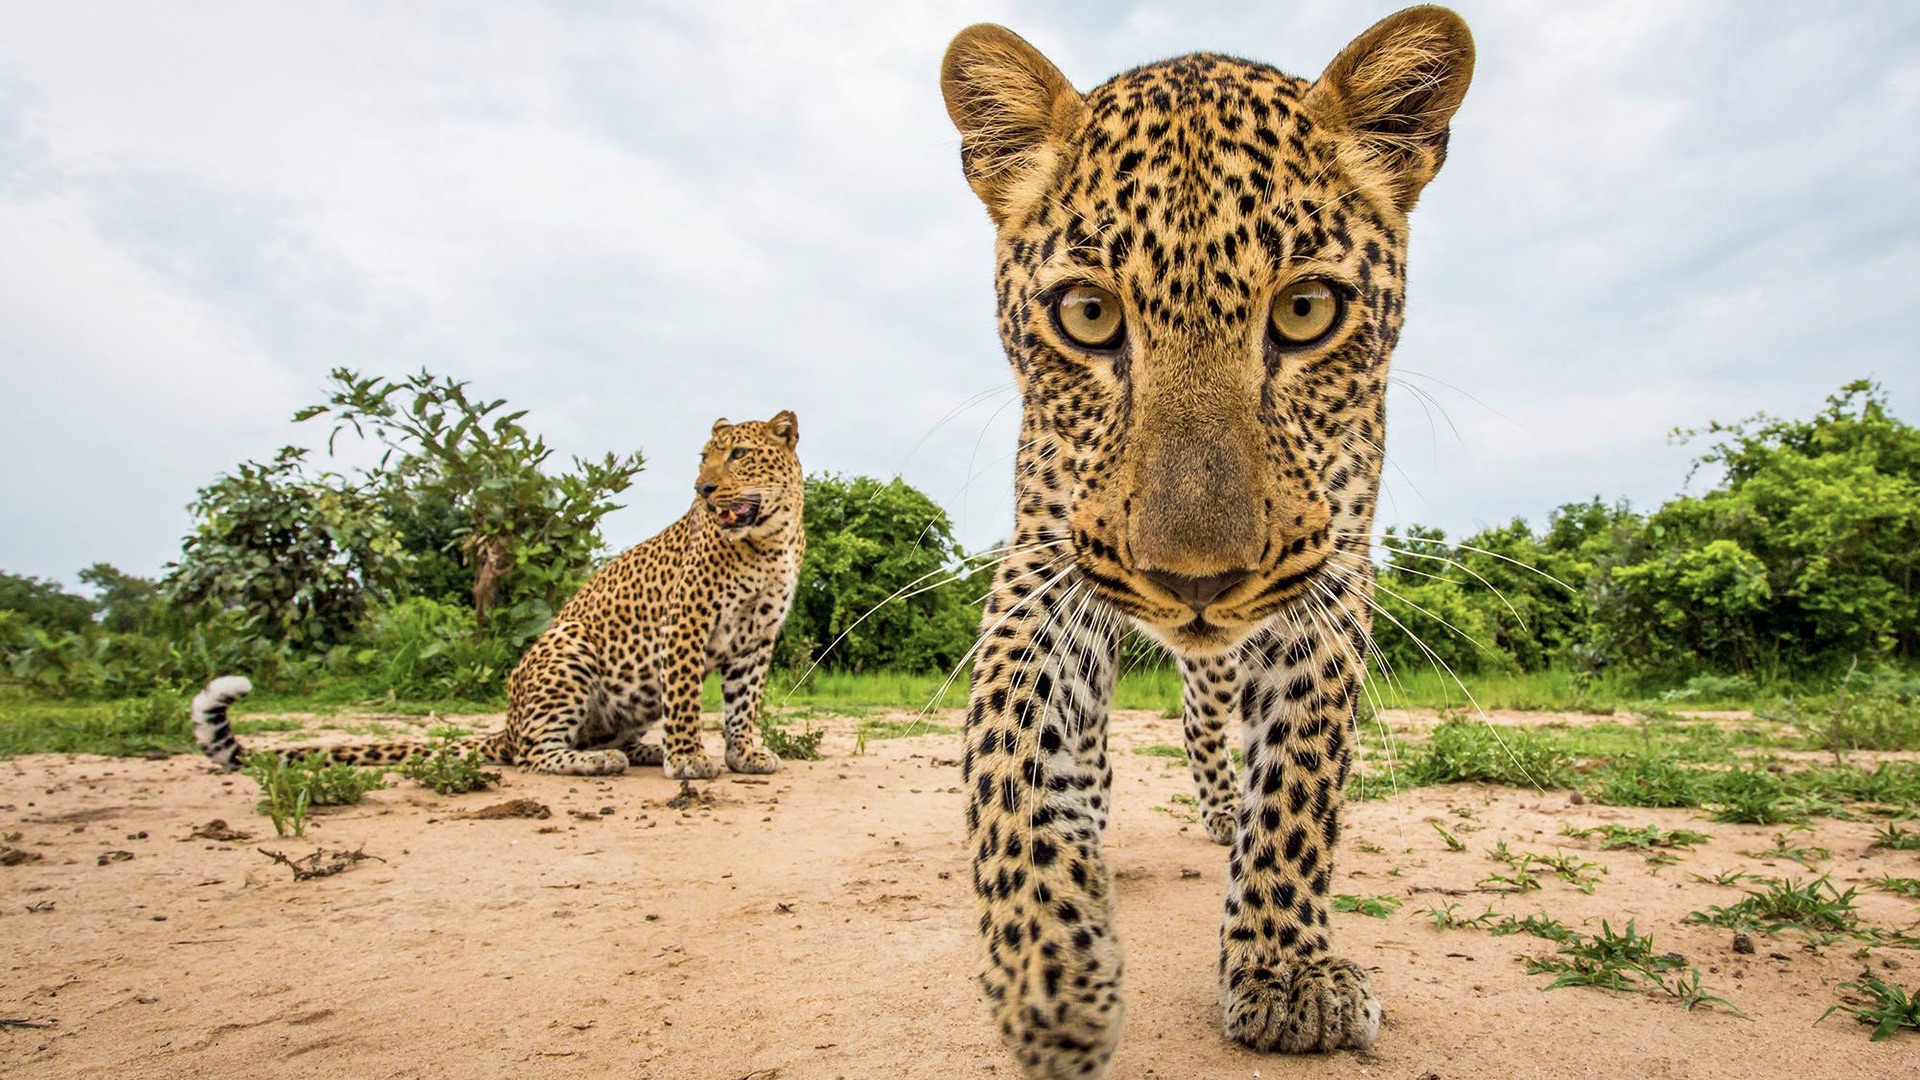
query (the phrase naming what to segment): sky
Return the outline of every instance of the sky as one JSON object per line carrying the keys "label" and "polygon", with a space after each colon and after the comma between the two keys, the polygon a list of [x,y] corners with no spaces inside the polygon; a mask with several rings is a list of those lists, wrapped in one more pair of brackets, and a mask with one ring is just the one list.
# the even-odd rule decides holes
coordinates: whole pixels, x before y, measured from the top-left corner
{"label": "sky", "polygon": [[[604,528],[615,549],[643,540],[686,510],[699,447],[713,422],[796,410],[808,470],[903,477],[949,509],[964,545],[983,548],[1007,534],[1018,401],[993,326],[990,224],[962,178],[936,75],[946,41],[969,22],[1001,21],[1033,42],[1083,90],[1128,67],[1201,48],[1237,54],[1310,77],[1393,3],[870,3],[50,4],[3,0],[0,20],[0,569],[66,581],[99,560],[149,576],[178,554],[194,492],[245,459],[266,460],[283,444],[325,445],[324,426],[290,422],[338,366],[393,376],[426,368],[510,401],[565,456],[644,451],[648,466]],[[1413,215],[1408,323],[1395,359],[1381,525],[1422,522],[1457,534],[1598,495],[1648,508],[1683,490],[1698,444],[1675,444],[1670,431],[1762,412],[1804,417],[1847,380],[1878,378],[1902,417],[1920,416],[1920,4],[1605,0],[1574,3],[1462,2],[1480,51],[1474,83],[1454,124],[1448,163]]]}

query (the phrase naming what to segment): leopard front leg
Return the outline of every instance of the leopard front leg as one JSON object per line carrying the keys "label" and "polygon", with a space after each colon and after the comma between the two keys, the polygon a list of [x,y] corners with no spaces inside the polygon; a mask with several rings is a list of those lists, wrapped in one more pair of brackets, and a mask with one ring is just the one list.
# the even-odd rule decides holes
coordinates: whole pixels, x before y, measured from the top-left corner
{"label": "leopard front leg", "polygon": [[658,667],[664,716],[662,725],[663,771],[669,779],[696,780],[710,779],[719,774],[721,765],[706,754],[702,745],[700,702],[707,665],[706,643],[711,633],[713,610],[696,595],[686,598],[670,625]]}
{"label": "leopard front leg", "polygon": [[1035,593],[1013,585],[1024,573],[1004,566],[986,606],[983,637],[972,680],[963,773],[969,797],[967,818],[973,877],[986,953],[981,979],[1004,1040],[1027,1078],[1103,1077],[1120,1036],[1124,1013],[1119,991],[1123,956],[1112,926],[1110,877],[1100,851],[1105,732],[1117,651],[1115,621],[1083,583],[1057,580]]}
{"label": "leopard front leg", "polygon": [[1256,1049],[1299,1053],[1368,1048],[1377,1037],[1381,1011],[1359,966],[1330,954],[1328,896],[1344,786],[1350,765],[1353,712],[1361,673],[1355,660],[1367,631],[1351,613],[1340,613],[1335,620],[1344,640],[1267,628],[1242,648],[1245,775],[1238,836],[1230,858],[1220,972],[1226,1029],[1232,1037]]}
{"label": "leopard front leg", "polygon": [[1239,670],[1232,655],[1200,659],[1181,658],[1179,665],[1183,680],[1182,720],[1185,749],[1193,779],[1201,818],[1210,838],[1217,844],[1231,844],[1235,837],[1239,802],[1235,782],[1234,770],[1227,747],[1226,729],[1237,713],[1239,690]]}
{"label": "leopard front leg", "polygon": [[765,680],[775,643],[770,635],[740,650],[737,654],[722,664],[722,686],[724,706],[723,730],[728,768],[739,773],[765,774],[775,772],[780,766],[782,760],[763,744],[758,725]]}

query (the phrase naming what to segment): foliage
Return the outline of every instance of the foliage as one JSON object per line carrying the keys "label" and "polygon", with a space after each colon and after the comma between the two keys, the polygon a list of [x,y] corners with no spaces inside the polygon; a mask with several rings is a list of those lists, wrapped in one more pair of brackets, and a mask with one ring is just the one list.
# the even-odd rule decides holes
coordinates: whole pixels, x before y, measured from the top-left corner
{"label": "foliage", "polygon": [[766,747],[784,761],[801,760],[812,761],[822,759],[819,746],[826,733],[824,728],[816,728],[810,725],[797,735],[788,731],[789,723],[785,717],[776,718],[771,712],[763,712],[759,722],[759,729]]}
{"label": "foliage", "polygon": [[248,754],[242,761],[243,773],[259,785],[263,797],[255,810],[270,817],[279,836],[303,836],[307,812],[311,807],[356,804],[369,792],[385,786],[380,772],[329,761],[324,753],[314,752],[299,758],[292,758],[270,750]]}
{"label": "foliage", "polygon": [[1762,890],[1746,890],[1746,898],[1728,907],[1714,905],[1706,911],[1690,913],[1685,921],[1741,929],[1764,929],[1770,931],[1792,928],[1812,933],[1852,932],[1858,926],[1858,917],[1854,910],[1857,889],[1850,887],[1842,893],[1825,875],[1804,884],[1797,879],[1761,878]]}
{"label": "foliage", "polygon": [[103,703],[71,705],[34,699],[16,700],[11,694],[0,699],[0,756],[29,753],[88,753],[119,756],[190,751],[194,747],[186,698],[171,693],[155,693]]}
{"label": "foliage", "polygon": [[1363,896],[1344,894],[1337,894],[1332,901],[1332,909],[1336,912],[1355,913],[1374,918],[1384,919],[1400,909],[1403,903],[1400,899],[1385,895],[1373,895]]}
{"label": "foliage", "polygon": [[1479,719],[1451,718],[1436,726],[1422,752],[1406,761],[1405,776],[1415,785],[1477,781],[1535,788],[1561,787],[1569,781],[1571,761],[1565,751],[1533,732],[1512,728],[1497,728]]}
{"label": "foliage", "polygon": [[430,596],[443,589],[447,547],[457,547],[470,570],[472,607],[483,622],[504,617],[520,642],[537,635],[553,612],[590,574],[602,545],[597,523],[619,506],[610,497],[624,491],[644,465],[638,452],[620,458],[610,453],[598,461],[576,458],[571,472],[549,473],[550,446],[519,423],[526,411],[505,411],[506,401],[471,399],[466,383],[422,372],[400,379],[364,376],[343,368],[332,371],[333,389],[326,403],[300,410],[296,421],[331,415],[335,425],[329,447],[344,429],[375,436],[387,449],[375,474],[383,487],[382,504],[402,515],[413,541],[431,540],[426,550],[438,556]]}
{"label": "foliage", "polygon": [[12,613],[20,622],[55,632],[77,632],[91,625],[95,606],[87,598],[69,593],[58,583],[0,571],[0,612]]}
{"label": "foliage", "polygon": [[1706,786],[1703,802],[1716,807],[1713,817],[1718,822],[1772,825],[1789,820],[1795,815],[1784,803],[1788,792],[1784,782],[1763,765],[1749,762],[1714,776]]}
{"label": "foliage", "polygon": [[518,650],[511,641],[481,628],[475,612],[465,604],[415,597],[372,610],[356,641],[352,660],[378,685],[404,697],[419,699],[463,698],[488,699],[503,694],[506,677],[518,659]]}
{"label": "foliage", "polygon": [[456,795],[486,788],[500,781],[500,774],[484,770],[485,760],[478,750],[451,738],[437,739],[432,747],[412,757],[396,770],[404,777],[421,784],[441,795]]}
{"label": "foliage", "polygon": [[1648,807],[1692,807],[1700,804],[1700,778],[1697,772],[1680,765],[1665,756],[1635,753],[1618,759],[1597,771],[1598,786],[1593,795],[1597,801],[1606,805]]}
{"label": "foliage", "polygon": [[793,605],[776,651],[776,664],[799,669],[816,664],[823,668],[859,672],[887,669],[906,672],[948,671],[961,661],[978,636],[979,612],[969,603],[986,585],[985,569],[967,564],[944,509],[903,481],[816,474],[807,478],[804,523],[808,544]]}
{"label": "foliage", "polygon": [[1877,1042],[1890,1037],[1902,1029],[1920,1031],[1920,987],[1910,991],[1883,982],[1873,975],[1863,974],[1858,982],[1841,982],[1837,989],[1854,992],[1842,995],[1846,1000],[1832,1006],[1821,1015],[1821,1021],[1837,1011],[1853,1016],[1857,1021],[1875,1027],[1869,1040]]}
{"label": "foliage", "polygon": [[123,572],[107,563],[96,563],[78,572],[79,581],[95,590],[92,604],[99,628],[114,633],[136,633],[152,630],[159,613],[162,601],[159,585],[152,580]]}
{"label": "foliage", "polygon": [[189,508],[197,522],[164,584],[169,596],[183,606],[239,610],[250,633],[269,641],[321,648],[350,638],[365,610],[369,596],[386,596],[403,577],[406,560],[369,487],[327,472],[308,477],[304,465],[306,450],[287,446],[269,463],[246,462],[201,490]]}

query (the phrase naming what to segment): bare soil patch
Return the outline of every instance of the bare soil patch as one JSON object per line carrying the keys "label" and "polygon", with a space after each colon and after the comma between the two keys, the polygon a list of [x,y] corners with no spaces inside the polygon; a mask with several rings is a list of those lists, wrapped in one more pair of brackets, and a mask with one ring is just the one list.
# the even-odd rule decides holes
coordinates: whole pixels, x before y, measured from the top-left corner
{"label": "bare soil patch", "polygon": [[[649,768],[606,780],[507,773],[501,790],[444,798],[401,780],[357,806],[315,814],[306,839],[274,838],[249,780],[210,772],[202,760],[36,756],[0,762],[0,835],[40,858],[0,867],[0,1067],[6,1077],[196,1077],[219,1080],[293,1074],[371,1078],[636,1077],[652,1080],[1012,1078],[971,977],[975,955],[955,733],[876,741],[853,757],[855,720],[832,719],[823,762],[796,762],[769,778],[727,776],[686,789]],[[1386,1077],[1390,1078],[1913,1076],[1920,1039],[1904,1035],[1876,1045],[1847,1017],[1814,1022],[1863,969],[1908,987],[1920,982],[1920,953],[1754,934],[1752,954],[1736,952],[1732,931],[1684,923],[1687,913],[1737,901],[1741,891],[1693,877],[1742,868],[1772,876],[1815,876],[1795,863],[1740,854],[1772,848],[1776,828],[1711,824],[1695,813],[1578,805],[1565,794],[1465,786],[1422,789],[1349,808],[1335,891],[1404,901],[1390,918],[1335,914],[1341,950],[1372,970],[1387,1018],[1375,1051],[1304,1060],[1250,1053],[1220,1035],[1214,971],[1226,856],[1191,818],[1185,765],[1134,749],[1179,741],[1178,722],[1138,711],[1115,716],[1116,811],[1108,839],[1128,960],[1128,1027],[1116,1078]],[[1585,989],[1549,991],[1519,960],[1554,948],[1535,937],[1438,930],[1417,909],[1450,902],[1523,916],[1542,910],[1586,934],[1631,920],[1752,1018],[1684,1009],[1668,998]],[[1914,902],[1869,888],[1883,875],[1920,876],[1920,853],[1870,848],[1875,822],[1820,820],[1794,842],[1832,852],[1816,869],[1859,891],[1865,921],[1913,930]],[[1553,877],[1524,897],[1484,891],[1498,839],[1514,851],[1575,852],[1607,870],[1590,896]],[[1609,823],[1707,831],[1714,839],[1666,867],[1560,831]],[[331,875],[297,881],[259,848],[324,867],[363,852]],[[551,817],[490,816],[486,808],[526,799]],[[1467,845],[1449,851],[1434,821]]]}

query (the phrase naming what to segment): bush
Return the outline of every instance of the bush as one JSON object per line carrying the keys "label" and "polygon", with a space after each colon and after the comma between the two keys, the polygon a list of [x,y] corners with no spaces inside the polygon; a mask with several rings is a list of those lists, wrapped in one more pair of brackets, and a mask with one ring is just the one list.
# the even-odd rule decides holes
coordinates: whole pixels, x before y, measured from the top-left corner
{"label": "bush", "polygon": [[437,741],[431,750],[414,756],[398,769],[402,776],[421,784],[441,795],[456,795],[486,788],[500,780],[500,774],[484,770],[485,760],[477,750],[448,737]]}
{"label": "bush", "polygon": [[407,698],[490,700],[502,695],[506,677],[518,659],[516,645],[482,629],[472,608],[417,596],[374,611],[358,636],[353,660],[382,688]]}
{"label": "bush", "polygon": [[323,752],[314,752],[297,759],[289,759],[276,752],[264,751],[249,754],[242,760],[243,774],[259,784],[263,797],[255,811],[270,817],[279,836],[303,836],[307,811],[314,806],[349,805],[360,802],[368,792],[385,786],[380,771],[331,762]]}
{"label": "bush", "polygon": [[1512,728],[1497,728],[1483,721],[1454,718],[1437,725],[1422,752],[1408,761],[1405,772],[1410,782],[1417,785],[1475,781],[1536,788],[1565,787],[1571,775],[1572,760],[1564,750],[1535,733]]}

